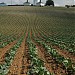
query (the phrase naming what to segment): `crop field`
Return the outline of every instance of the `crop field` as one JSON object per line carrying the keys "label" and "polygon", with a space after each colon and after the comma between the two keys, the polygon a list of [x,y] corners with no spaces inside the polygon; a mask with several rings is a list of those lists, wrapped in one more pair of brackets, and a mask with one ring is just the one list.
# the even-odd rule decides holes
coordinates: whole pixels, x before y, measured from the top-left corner
{"label": "crop field", "polygon": [[26,6],[7,6],[5,7],[0,7],[0,75],[75,75],[75,21],[74,23],[75,17],[75,8],[54,7],[38,7],[30,6],[32,7]]}

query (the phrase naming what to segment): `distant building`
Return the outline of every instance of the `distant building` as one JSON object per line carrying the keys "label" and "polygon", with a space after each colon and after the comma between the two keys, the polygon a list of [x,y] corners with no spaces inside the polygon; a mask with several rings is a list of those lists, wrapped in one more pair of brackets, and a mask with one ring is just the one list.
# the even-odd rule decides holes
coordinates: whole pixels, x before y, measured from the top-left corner
{"label": "distant building", "polygon": [[6,6],[6,3],[2,2],[1,4],[0,2],[0,6]]}
{"label": "distant building", "polygon": [[36,5],[37,1],[38,0],[33,0],[33,5]]}
{"label": "distant building", "polygon": [[39,2],[35,4],[37,5],[35,6],[45,6],[45,4],[41,2]]}
{"label": "distant building", "polygon": [[33,5],[35,5],[39,2],[41,1],[39,0],[33,0]]}
{"label": "distant building", "polygon": [[29,1],[28,3],[28,0],[27,1],[27,2],[24,2],[23,5],[28,6],[32,5],[31,4]]}
{"label": "distant building", "polygon": [[26,2],[24,3],[23,4],[23,5],[28,6],[32,5],[30,4],[32,3]]}
{"label": "distant building", "polygon": [[46,5],[42,2],[41,1],[41,0],[37,3],[36,2],[36,6],[44,6]]}

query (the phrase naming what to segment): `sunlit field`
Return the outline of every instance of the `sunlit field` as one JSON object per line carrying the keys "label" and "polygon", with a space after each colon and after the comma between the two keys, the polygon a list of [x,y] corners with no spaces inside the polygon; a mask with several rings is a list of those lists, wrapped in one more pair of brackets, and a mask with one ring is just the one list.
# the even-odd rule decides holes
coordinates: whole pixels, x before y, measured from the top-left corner
{"label": "sunlit field", "polygon": [[56,7],[49,7],[25,6],[7,6],[5,7],[0,7],[0,75],[75,75],[75,21],[74,23],[75,17],[75,8]]}

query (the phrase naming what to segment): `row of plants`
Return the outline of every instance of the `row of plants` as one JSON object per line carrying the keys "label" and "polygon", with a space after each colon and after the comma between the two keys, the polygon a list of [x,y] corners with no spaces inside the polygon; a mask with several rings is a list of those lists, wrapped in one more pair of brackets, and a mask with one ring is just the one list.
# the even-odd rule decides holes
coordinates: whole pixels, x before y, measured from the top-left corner
{"label": "row of plants", "polygon": [[2,37],[0,39],[0,48],[2,48],[6,46],[8,44],[14,41],[15,40],[17,39],[15,37],[11,35],[7,35],[6,37],[6,35],[2,35]]}
{"label": "row of plants", "polygon": [[49,72],[46,68],[45,66],[44,68],[44,62],[39,58],[38,57],[37,53],[38,51],[36,47],[36,45],[34,45],[30,38],[30,36],[28,36],[27,41],[28,46],[29,50],[29,54],[31,58],[31,67],[29,71],[28,70],[28,75],[54,75],[54,74]]}
{"label": "row of plants", "polygon": [[47,43],[51,43],[53,45],[57,46],[61,49],[66,50],[73,54],[74,56],[75,54],[75,44],[74,39],[75,38],[71,37],[71,40],[66,43],[67,42],[63,41],[63,38],[54,37],[53,35],[53,37],[49,36],[49,37],[43,34],[40,35],[44,38],[42,38],[38,37],[43,40]]}
{"label": "row of plants", "polygon": [[5,55],[5,58],[4,63],[0,64],[0,75],[5,75],[9,72],[9,68],[12,63],[13,60],[16,53],[22,42],[24,38],[24,36],[22,36],[15,45],[11,48],[10,49]]}
{"label": "row of plants", "polygon": [[0,34],[0,42],[7,40],[6,39],[14,37],[15,36],[11,35]]}
{"label": "row of plants", "polygon": [[0,33],[0,39],[4,36],[2,35],[4,34]]}
{"label": "row of plants", "polygon": [[57,50],[48,45],[44,42],[40,40],[35,38],[34,40],[40,45],[42,45],[45,49],[45,51],[46,49],[48,53],[52,55],[52,57],[56,60],[58,64],[62,64],[65,68],[67,73],[70,75],[74,75],[75,73],[75,64],[71,62],[72,61],[68,58],[65,58],[59,54],[58,54]]}

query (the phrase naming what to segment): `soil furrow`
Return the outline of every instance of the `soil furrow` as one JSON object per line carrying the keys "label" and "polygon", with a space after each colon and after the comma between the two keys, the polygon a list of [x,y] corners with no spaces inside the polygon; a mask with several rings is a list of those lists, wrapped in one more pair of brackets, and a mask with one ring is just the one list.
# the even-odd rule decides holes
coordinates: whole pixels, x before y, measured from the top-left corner
{"label": "soil furrow", "polygon": [[20,75],[27,75],[27,73],[29,69],[28,66],[29,68],[30,63],[30,59],[29,52],[27,44],[25,44],[25,48],[24,53],[22,59],[21,63],[22,61],[22,68],[20,72]]}

